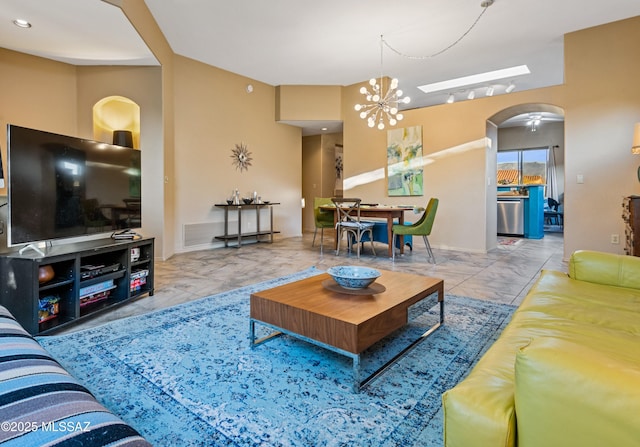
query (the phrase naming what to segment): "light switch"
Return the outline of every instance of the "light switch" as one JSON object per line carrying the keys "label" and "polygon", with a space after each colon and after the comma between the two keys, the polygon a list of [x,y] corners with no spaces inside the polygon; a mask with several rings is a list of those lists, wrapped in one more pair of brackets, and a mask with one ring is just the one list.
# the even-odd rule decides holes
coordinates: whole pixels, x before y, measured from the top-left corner
{"label": "light switch", "polygon": [[583,174],[578,174],[576,180],[578,184],[583,184],[584,182],[584,178]]}

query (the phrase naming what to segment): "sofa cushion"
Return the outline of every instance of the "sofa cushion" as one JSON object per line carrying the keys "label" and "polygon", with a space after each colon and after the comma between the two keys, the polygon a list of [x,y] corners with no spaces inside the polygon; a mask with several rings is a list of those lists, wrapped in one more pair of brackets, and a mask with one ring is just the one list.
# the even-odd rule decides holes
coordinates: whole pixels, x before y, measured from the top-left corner
{"label": "sofa cushion", "polygon": [[529,292],[500,337],[483,356],[465,379],[443,395],[445,445],[449,447],[498,446],[513,447],[517,440],[515,398],[515,360],[517,352],[537,337],[554,337],[558,339],[580,343],[599,349],[607,349],[611,344],[622,343],[637,347],[640,333],[640,294],[638,290],[576,280],[561,272],[544,271]]}
{"label": "sofa cushion", "polygon": [[584,447],[614,446],[619,447],[637,446],[640,441],[640,425],[637,418],[640,413],[640,360],[637,343],[611,341],[608,346],[595,349],[587,344],[547,337],[538,337],[530,344],[520,349],[516,357],[515,372],[515,405],[517,417],[518,445],[522,447],[544,446],[549,447],[574,445]]}
{"label": "sofa cushion", "polygon": [[608,329],[640,335],[640,290],[628,288],[612,286],[572,279],[563,273],[555,271],[543,271],[541,277],[531,289],[510,323],[516,325],[535,326],[547,330],[557,327],[561,331],[573,323],[587,325],[584,329],[588,332],[592,330]]}
{"label": "sofa cushion", "polygon": [[0,306],[0,424],[0,444],[4,446],[54,446],[59,445],[91,447],[114,445],[129,447],[151,446],[135,430],[98,403],[91,393],[46,352],[14,319],[4,307]]}

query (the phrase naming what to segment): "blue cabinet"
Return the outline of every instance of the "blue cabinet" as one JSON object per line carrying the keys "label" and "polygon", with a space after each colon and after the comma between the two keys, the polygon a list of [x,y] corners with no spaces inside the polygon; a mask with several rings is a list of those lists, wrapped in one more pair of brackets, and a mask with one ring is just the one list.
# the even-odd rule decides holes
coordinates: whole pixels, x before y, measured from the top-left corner
{"label": "blue cabinet", "polygon": [[506,197],[511,198],[521,198],[524,208],[523,214],[524,226],[523,230],[525,238],[540,239],[544,237],[544,185],[532,185],[512,186],[498,186],[498,193],[506,193],[510,191],[521,190],[521,188],[527,189],[526,194],[522,192],[521,195],[511,195],[507,194]]}
{"label": "blue cabinet", "polygon": [[525,201],[524,216],[524,238],[539,239],[544,238],[544,193],[543,195],[544,185],[530,185],[526,187],[528,191],[528,197]]}

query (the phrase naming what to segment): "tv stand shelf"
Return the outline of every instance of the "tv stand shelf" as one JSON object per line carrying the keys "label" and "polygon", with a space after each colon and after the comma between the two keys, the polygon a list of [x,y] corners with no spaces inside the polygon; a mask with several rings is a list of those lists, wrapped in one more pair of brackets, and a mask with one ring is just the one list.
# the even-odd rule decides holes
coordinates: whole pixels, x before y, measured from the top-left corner
{"label": "tv stand shelf", "polygon": [[[43,250],[44,256],[34,251],[5,253],[0,256],[0,304],[8,308],[20,324],[32,335],[45,335],[94,316],[101,312],[125,304],[145,295],[153,296],[154,290],[154,238],[142,238],[135,240],[120,240],[104,239],[54,246]],[[41,284],[39,280],[39,268],[51,265],[55,276],[50,280]],[[88,274],[86,266],[92,266]]]}

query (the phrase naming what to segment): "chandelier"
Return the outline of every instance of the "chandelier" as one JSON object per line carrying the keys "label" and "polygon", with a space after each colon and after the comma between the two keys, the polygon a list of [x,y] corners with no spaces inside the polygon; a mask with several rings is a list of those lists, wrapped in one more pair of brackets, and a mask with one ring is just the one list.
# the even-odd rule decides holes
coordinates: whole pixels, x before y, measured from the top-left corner
{"label": "chandelier", "polygon": [[385,120],[391,126],[396,125],[398,121],[403,120],[403,114],[399,112],[398,107],[402,104],[409,104],[410,98],[406,96],[402,98],[403,92],[398,87],[398,79],[392,78],[386,90],[385,91],[383,72],[383,48],[386,46],[395,53],[403,57],[410,59],[426,59],[433,58],[442,54],[455,46],[468,35],[495,0],[482,0],[481,5],[482,11],[468,29],[458,38],[452,43],[441,50],[426,56],[412,56],[402,53],[391,46],[384,40],[383,35],[380,36],[380,64],[381,70],[379,82],[376,78],[369,79],[369,87],[364,86],[360,88],[360,93],[364,95],[367,102],[362,104],[356,104],[354,109],[360,112],[360,118],[366,119],[370,128],[376,127],[382,131],[385,127]]}
{"label": "chandelier", "polygon": [[385,119],[391,127],[404,118],[403,114],[398,111],[399,104],[409,104],[410,98],[406,96],[402,98],[403,92],[398,87],[398,79],[394,78],[391,80],[386,91],[384,90],[383,64],[383,48],[384,40],[382,34],[380,37],[380,60],[381,70],[380,79],[371,78],[369,82],[369,88],[365,86],[361,87],[360,93],[366,96],[367,103],[354,105],[355,110],[360,112],[360,118],[367,120],[368,126],[372,128],[375,126],[382,131],[385,127]]}

